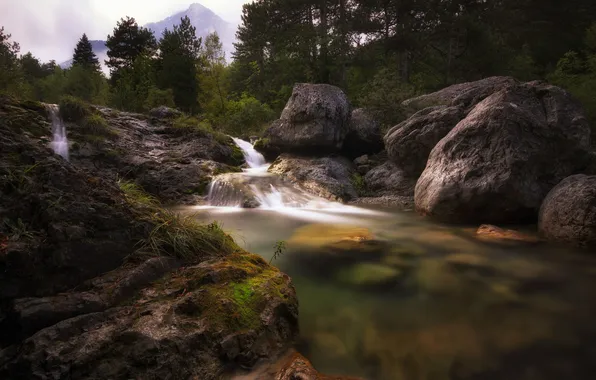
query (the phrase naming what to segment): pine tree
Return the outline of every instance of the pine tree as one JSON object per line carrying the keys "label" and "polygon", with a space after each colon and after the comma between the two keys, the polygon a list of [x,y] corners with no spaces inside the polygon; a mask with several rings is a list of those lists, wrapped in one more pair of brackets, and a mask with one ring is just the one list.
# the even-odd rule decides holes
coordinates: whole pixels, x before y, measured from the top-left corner
{"label": "pine tree", "polygon": [[97,57],[93,51],[92,46],[85,33],[81,38],[77,44],[74,51],[73,58],[73,66],[80,66],[87,69],[91,69],[96,71],[100,70],[99,62]]}
{"label": "pine tree", "polygon": [[173,89],[176,106],[185,111],[190,112],[195,112],[198,108],[197,101],[199,90],[197,78],[197,67],[202,40],[196,36],[196,28],[192,26],[189,17],[183,17],[181,21],[180,25],[175,25],[172,31],[166,29],[163,34],[159,47],[160,53],[157,61],[158,73],[158,83],[161,89]]}
{"label": "pine tree", "polygon": [[117,24],[113,31],[113,35],[108,35],[106,43],[108,50],[107,54],[109,58],[106,62],[107,66],[110,67],[112,83],[116,82],[118,78],[118,71],[124,68],[132,68],[136,59],[142,55],[149,57],[153,57],[157,49],[157,42],[152,32],[145,28],[139,27],[135,19],[127,16],[126,19],[121,19]]}

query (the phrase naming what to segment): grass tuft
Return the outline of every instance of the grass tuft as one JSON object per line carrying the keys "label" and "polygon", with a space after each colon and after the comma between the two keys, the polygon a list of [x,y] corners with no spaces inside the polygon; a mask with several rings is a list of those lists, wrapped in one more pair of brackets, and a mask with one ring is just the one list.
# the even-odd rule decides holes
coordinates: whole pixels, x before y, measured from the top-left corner
{"label": "grass tuft", "polygon": [[109,138],[114,138],[118,137],[118,133],[110,127],[105,119],[99,114],[94,113],[86,116],[83,121],[82,125],[85,130],[85,132],[94,136],[101,136]]}
{"label": "grass tuft", "polygon": [[172,128],[175,132],[183,134],[198,134],[206,137],[210,137],[223,144],[231,143],[230,137],[213,129],[210,123],[204,121],[200,121],[194,117],[185,115],[183,115],[174,120],[172,124]]}
{"label": "grass tuft", "polygon": [[75,122],[79,121],[83,119],[87,116],[92,114],[90,106],[82,100],[78,98],[71,96],[63,96],[60,100],[59,104],[60,114],[63,120],[69,122]]}

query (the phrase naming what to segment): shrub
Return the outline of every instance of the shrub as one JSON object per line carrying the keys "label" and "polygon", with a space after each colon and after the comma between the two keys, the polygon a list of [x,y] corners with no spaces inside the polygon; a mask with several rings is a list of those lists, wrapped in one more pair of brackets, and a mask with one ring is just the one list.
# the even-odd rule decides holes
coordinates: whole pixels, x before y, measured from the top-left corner
{"label": "shrub", "polygon": [[72,122],[76,122],[81,120],[92,113],[89,105],[80,99],[72,96],[63,96],[60,100],[59,104],[60,110],[60,114],[64,121]]}
{"label": "shrub", "polygon": [[151,87],[148,92],[147,98],[145,102],[145,109],[148,110],[161,106],[166,106],[171,108],[175,107],[174,97],[173,90],[171,89],[162,90],[155,87]]}
{"label": "shrub", "polygon": [[86,132],[92,135],[99,136],[114,138],[118,136],[117,132],[115,131],[108,125],[106,120],[100,115],[95,113],[87,116],[84,118],[82,125]]}
{"label": "shrub", "polygon": [[262,103],[254,97],[243,94],[239,100],[228,102],[224,119],[223,124],[225,131],[236,136],[242,136],[250,134],[260,134],[266,125],[275,118],[275,114],[267,104]]}
{"label": "shrub", "polygon": [[177,133],[188,134],[198,134],[205,137],[210,137],[223,144],[227,144],[231,143],[231,139],[223,133],[214,130],[209,121],[204,120],[200,121],[194,117],[185,115],[179,117],[172,122],[172,127]]}

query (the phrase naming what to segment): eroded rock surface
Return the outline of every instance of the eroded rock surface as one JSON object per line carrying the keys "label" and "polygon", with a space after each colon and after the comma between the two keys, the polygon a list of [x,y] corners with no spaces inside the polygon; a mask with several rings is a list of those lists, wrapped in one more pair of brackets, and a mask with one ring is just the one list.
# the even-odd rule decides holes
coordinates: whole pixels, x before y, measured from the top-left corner
{"label": "eroded rock surface", "polygon": [[351,112],[351,107],[346,95],[337,87],[325,84],[303,84],[295,84],[292,95],[282,113],[280,119],[274,122],[264,135],[270,148],[282,152],[307,153],[316,155],[337,152],[341,149],[346,135],[348,131]]}
{"label": "eroded rock surface", "polygon": [[540,210],[539,219],[539,230],[547,239],[564,242],[583,247],[596,247],[596,176],[576,175],[565,179],[551,190],[544,201]]}
{"label": "eroded rock surface", "polygon": [[416,208],[420,213],[443,221],[463,223],[475,222],[486,223],[507,223],[535,221],[541,204],[547,194],[559,181],[585,166],[585,157],[590,145],[590,131],[588,123],[580,105],[570,94],[560,88],[539,82],[509,86],[491,95],[480,103],[445,137],[432,150],[425,170],[417,182],[415,193]]}

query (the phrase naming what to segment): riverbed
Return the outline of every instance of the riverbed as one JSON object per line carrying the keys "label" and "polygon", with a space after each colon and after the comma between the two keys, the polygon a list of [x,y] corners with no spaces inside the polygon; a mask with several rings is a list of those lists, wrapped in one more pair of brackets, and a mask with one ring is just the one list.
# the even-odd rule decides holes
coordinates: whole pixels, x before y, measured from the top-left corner
{"label": "riverbed", "polygon": [[[218,221],[245,250],[259,254],[292,277],[300,303],[300,340],[296,346],[322,373],[357,376],[372,380],[465,379],[591,379],[596,371],[596,352],[592,343],[596,335],[596,262],[587,252],[545,243],[483,241],[476,237],[476,226],[453,227],[433,223],[413,213],[386,209],[369,209],[327,204],[323,207],[245,209],[233,207],[189,207],[180,210],[206,222]],[[372,246],[355,244],[329,250],[327,244],[344,233],[346,241],[371,241]],[[275,254],[277,242],[284,242],[281,253]],[[532,227],[525,230],[532,237]]]}

